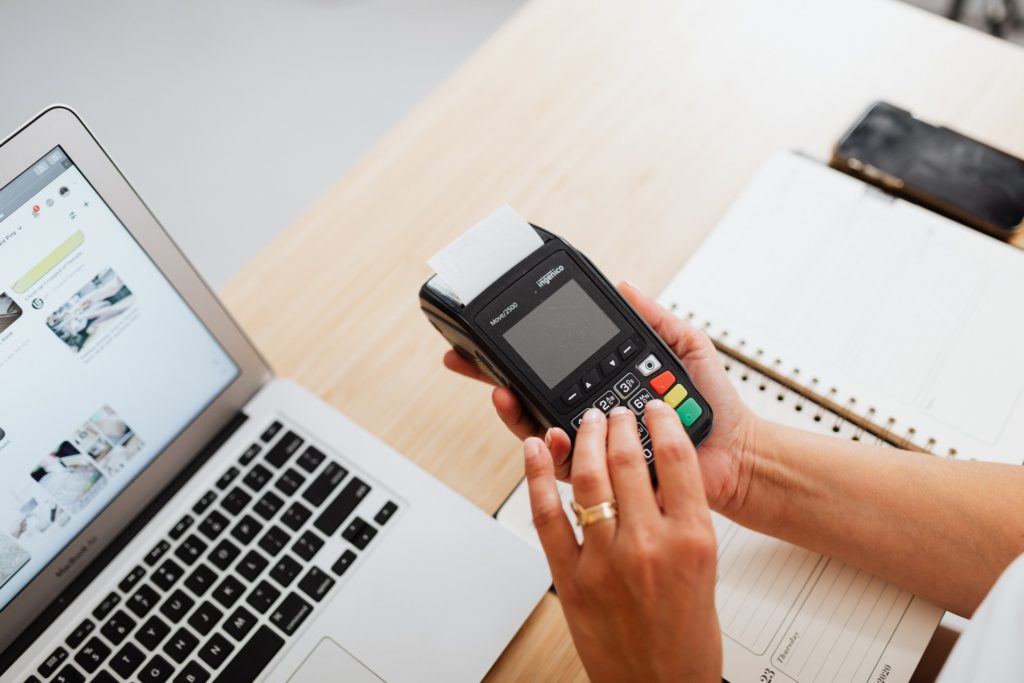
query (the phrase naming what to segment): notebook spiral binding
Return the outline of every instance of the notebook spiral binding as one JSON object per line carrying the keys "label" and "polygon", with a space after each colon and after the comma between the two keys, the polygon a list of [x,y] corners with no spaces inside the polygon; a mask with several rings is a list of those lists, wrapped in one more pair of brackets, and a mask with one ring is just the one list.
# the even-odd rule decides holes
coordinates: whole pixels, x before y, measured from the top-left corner
{"label": "notebook spiral binding", "polygon": [[[710,338],[719,352],[759,373],[793,393],[797,397],[793,404],[795,410],[803,410],[806,400],[836,415],[861,430],[896,448],[951,458],[957,458],[957,449],[949,447],[941,451],[935,437],[923,438],[913,426],[902,426],[895,417],[889,416],[882,422],[876,409],[870,406],[861,413],[856,397],[842,395],[836,387],[829,387],[827,391],[816,376],[807,381],[803,379],[799,367],[786,367],[781,358],[773,358],[762,349],[750,347],[744,339],[731,340],[728,329],[715,329],[711,321],[699,319],[694,312],[688,311],[682,316],[690,324],[703,330]],[[672,302],[668,308],[679,316],[679,306]],[[786,398],[780,393],[780,400]]]}

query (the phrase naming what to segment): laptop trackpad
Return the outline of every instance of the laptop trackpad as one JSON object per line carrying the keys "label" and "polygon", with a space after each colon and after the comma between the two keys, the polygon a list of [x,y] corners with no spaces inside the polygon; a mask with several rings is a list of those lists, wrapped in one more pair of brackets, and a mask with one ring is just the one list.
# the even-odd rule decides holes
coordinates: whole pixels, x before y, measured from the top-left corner
{"label": "laptop trackpad", "polygon": [[288,683],[319,683],[330,680],[344,681],[348,683],[382,683],[382,679],[375,674],[331,639],[323,638],[307,657],[303,663],[288,680]]}

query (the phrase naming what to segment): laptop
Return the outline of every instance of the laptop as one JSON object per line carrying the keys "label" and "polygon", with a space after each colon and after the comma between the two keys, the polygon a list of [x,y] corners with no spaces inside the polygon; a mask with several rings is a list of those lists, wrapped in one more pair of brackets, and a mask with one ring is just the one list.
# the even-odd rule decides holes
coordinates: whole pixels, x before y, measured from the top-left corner
{"label": "laptop", "polygon": [[271,371],[74,112],[54,105],[0,144],[0,528],[0,640],[2,681],[294,681],[471,681],[483,677],[551,584],[542,554],[306,390]]}

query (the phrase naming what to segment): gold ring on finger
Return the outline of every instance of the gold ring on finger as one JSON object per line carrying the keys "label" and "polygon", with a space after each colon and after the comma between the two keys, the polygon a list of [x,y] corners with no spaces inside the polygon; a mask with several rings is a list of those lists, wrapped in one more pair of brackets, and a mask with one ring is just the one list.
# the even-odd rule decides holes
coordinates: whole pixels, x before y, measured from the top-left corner
{"label": "gold ring on finger", "polygon": [[570,504],[576,516],[577,523],[580,528],[584,528],[597,522],[613,519],[618,516],[618,509],[616,501],[605,501],[596,505],[588,507],[584,507],[575,501]]}

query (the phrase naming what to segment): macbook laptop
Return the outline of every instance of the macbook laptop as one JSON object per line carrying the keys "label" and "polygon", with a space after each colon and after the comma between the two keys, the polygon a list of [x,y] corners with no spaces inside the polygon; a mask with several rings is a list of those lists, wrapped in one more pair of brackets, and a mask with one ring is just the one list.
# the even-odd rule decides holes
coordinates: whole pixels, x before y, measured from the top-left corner
{"label": "macbook laptop", "polygon": [[487,671],[550,585],[543,555],[306,390],[273,374],[76,115],[55,105],[0,144],[0,642],[4,681],[370,681],[479,680]]}

